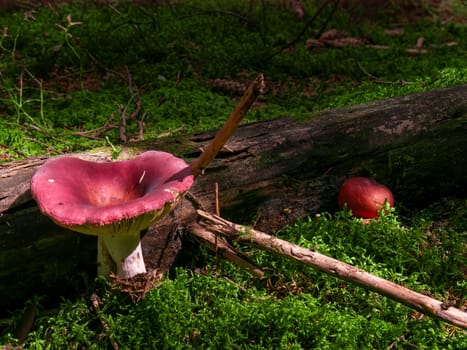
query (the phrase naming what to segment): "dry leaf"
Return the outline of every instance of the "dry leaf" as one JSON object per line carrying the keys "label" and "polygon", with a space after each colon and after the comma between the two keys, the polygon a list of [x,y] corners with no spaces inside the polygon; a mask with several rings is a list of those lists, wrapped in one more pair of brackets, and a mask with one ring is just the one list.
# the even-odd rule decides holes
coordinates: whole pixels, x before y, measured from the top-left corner
{"label": "dry leaf", "polygon": [[419,37],[421,38],[418,38],[416,43],[415,48],[420,49],[423,47],[424,42],[424,38],[423,37]]}
{"label": "dry leaf", "polygon": [[347,36],[348,34],[348,33],[344,31],[340,31],[336,29],[331,29],[326,31],[325,31],[320,35],[319,39],[320,41],[329,40],[333,40],[337,38],[341,38]]}
{"label": "dry leaf", "polygon": [[385,50],[390,49],[390,46],[386,45],[367,45],[367,47],[380,50]]}
{"label": "dry leaf", "polygon": [[298,20],[299,19],[303,19],[305,15],[305,13],[302,2],[301,0],[295,0],[294,8],[295,14]]}
{"label": "dry leaf", "polygon": [[385,29],[384,31],[387,35],[394,36],[398,36],[403,34],[404,33],[404,29],[402,28],[396,28],[392,29]]}
{"label": "dry leaf", "polygon": [[247,85],[242,82],[234,80],[221,79],[217,78],[219,79],[210,79],[209,84],[213,89],[235,94],[242,95],[245,90],[246,90],[247,86]]}
{"label": "dry leaf", "polygon": [[341,47],[350,46],[357,47],[355,46],[360,46],[364,44],[364,40],[360,38],[349,37],[345,37],[343,38],[338,38],[331,40],[319,40],[322,42],[330,46]]}
{"label": "dry leaf", "polygon": [[411,48],[405,50],[406,53],[415,54],[425,54],[429,52],[427,49]]}
{"label": "dry leaf", "polygon": [[307,39],[305,44],[306,48],[310,48],[321,47],[326,46],[322,42],[316,39],[310,38],[311,39]]}

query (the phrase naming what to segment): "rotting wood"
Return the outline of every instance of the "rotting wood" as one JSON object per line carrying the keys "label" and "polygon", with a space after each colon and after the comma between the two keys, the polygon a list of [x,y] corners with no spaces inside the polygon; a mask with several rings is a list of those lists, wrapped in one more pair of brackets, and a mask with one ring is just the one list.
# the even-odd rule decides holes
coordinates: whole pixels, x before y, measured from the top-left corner
{"label": "rotting wood", "polygon": [[429,316],[441,319],[458,327],[467,329],[467,313],[459,309],[427,296],[414,291],[343,262],[284,240],[245,226],[236,224],[213,214],[198,209],[197,214],[203,219],[200,224],[205,229],[226,238],[251,245],[278,255],[307,265],[343,280],[363,287],[388,297]]}
{"label": "rotting wood", "polygon": [[[198,177],[190,191],[190,197],[196,199],[207,211],[214,211],[214,183],[219,183],[219,200],[224,218],[240,223],[249,224],[254,222],[257,229],[269,233],[294,221],[296,217],[336,209],[338,187],[346,177],[358,175],[371,176],[390,187],[395,196],[396,207],[411,207],[447,195],[466,196],[465,175],[467,171],[467,144],[464,139],[467,132],[467,84],[311,114],[307,122],[297,122],[285,117],[274,120],[255,123],[240,126],[202,175]],[[52,290],[60,295],[76,287],[76,281],[82,273],[95,270],[96,244],[93,237],[78,235],[54,225],[52,221],[40,214],[29,192],[29,181],[35,170],[49,158],[37,157],[21,161],[0,164],[0,309],[6,310],[17,301],[23,301],[34,293],[44,293]],[[151,228],[142,240],[143,255],[149,269],[163,265],[168,269],[183,246],[179,233],[196,219],[196,213],[191,202],[185,199],[174,213]],[[198,158],[203,148],[213,139],[216,132],[212,131],[186,137],[170,137],[131,143],[124,147],[118,159],[123,161],[149,149],[168,151],[190,162]],[[72,155],[97,161],[111,161],[110,150],[103,148]]]}

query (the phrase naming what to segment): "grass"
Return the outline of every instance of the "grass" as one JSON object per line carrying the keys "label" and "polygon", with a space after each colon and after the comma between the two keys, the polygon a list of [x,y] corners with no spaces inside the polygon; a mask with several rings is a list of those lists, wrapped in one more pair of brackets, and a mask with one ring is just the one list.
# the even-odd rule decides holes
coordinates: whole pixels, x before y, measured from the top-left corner
{"label": "grass", "polygon": [[[65,300],[54,314],[40,317],[25,343],[25,349],[106,349],[116,343],[126,348],[165,349],[200,348],[253,349],[383,349],[387,348],[448,349],[464,349],[467,344],[467,335],[458,329],[423,315],[378,294],[328,276],[309,267],[251,248],[243,248],[267,273],[267,279],[257,280],[242,269],[223,260],[219,266],[214,256],[200,248],[192,252],[192,265],[176,268],[171,277],[166,277],[141,301],[134,304],[127,294],[112,290],[104,280],[97,280],[92,288],[98,295],[101,302],[99,310],[90,308],[86,295],[75,301]],[[282,238],[347,262],[412,289],[442,300],[451,300],[459,307],[466,302],[465,281],[460,265],[465,266],[465,237],[467,201],[450,198],[439,202],[407,217],[401,217],[395,211],[381,217],[365,226],[360,219],[353,218],[345,211],[305,218],[275,234]],[[11,340],[11,333],[4,332],[3,341]]]}
{"label": "grass", "polygon": [[[276,5],[264,7],[258,4],[249,10],[246,2],[240,4],[229,1],[191,1],[183,5],[143,7],[122,2],[114,7],[85,2],[59,5],[54,10],[43,6],[25,14],[20,12],[0,14],[4,29],[0,41],[0,80],[1,84],[0,157],[4,161],[42,154],[53,154],[76,151],[104,145],[106,136],[114,143],[120,142],[118,128],[122,115],[120,106],[124,105],[127,117],[136,110],[139,102],[141,108],[135,119],[144,119],[144,136],[149,138],[168,133],[192,133],[219,127],[235,104],[236,92],[213,84],[214,79],[245,84],[259,72],[265,73],[269,89],[265,95],[263,104],[250,114],[248,121],[276,118],[284,114],[302,120],[315,111],[467,82],[465,25],[425,19],[415,22],[395,23],[392,17],[356,23],[346,11],[336,11],[326,23],[330,7],[309,26],[302,37],[297,36],[306,24],[294,19],[294,14]],[[376,49],[370,46],[306,48],[306,39],[315,37],[322,27],[348,31],[348,36],[362,38],[366,44],[387,45],[387,49]],[[409,54],[404,51],[414,46],[418,38],[424,38],[426,54]],[[129,135],[135,138],[139,131],[135,120],[130,120],[128,126]],[[395,27],[404,29],[402,35],[389,35],[384,31]],[[307,13],[312,14],[317,10],[313,1],[305,1]],[[279,50],[297,38],[297,43],[285,50]]]}
{"label": "grass", "polygon": [[[188,134],[219,127],[233,108],[238,91],[230,85],[244,84],[262,71],[266,76],[268,89],[260,106],[250,112],[247,121],[263,120],[285,115],[304,121],[314,111],[459,84],[467,82],[466,58],[467,38],[465,26],[452,22],[446,23],[435,17],[400,23],[390,16],[356,23],[347,11],[337,11],[326,24],[330,8],[310,26],[296,44],[283,51],[278,50],[297,37],[305,25],[278,5],[262,7],[258,1],[250,12],[245,1],[191,1],[175,6],[142,7],[123,2],[111,7],[88,2],[65,3],[55,8],[39,7],[33,12],[0,13],[3,30],[0,41],[0,162],[38,155],[64,153],[111,145],[118,151],[120,116],[135,114],[135,119],[128,119],[128,134],[134,138],[139,132],[137,121],[144,121],[144,138],[153,138],[170,133]],[[172,348],[385,349],[467,349],[467,335],[460,330],[422,315],[386,298],[305,267],[253,249],[242,248],[268,272],[268,278],[262,281],[254,279],[245,271],[227,262],[218,263],[212,255],[196,245],[187,264],[176,268],[142,301],[135,305],[126,294],[113,291],[105,281],[97,280],[76,300],[63,300],[51,314],[42,310],[40,295],[34,302],[39,311],[39,317],[24,344],[25,349],[106,349],[118,344],[123,348]],[[453,300],[459,308],[466,300],[464,275],[467,202],[463,199],[445,199],[416,213],[391,213],[367,225],[343,212],[306,218],[276,233],[280,237],[347,262],[373,273],[442,300]],[[306,39],[314,37],[323,26],[347,31],[349,36],[363,38],[367,44],[387,45],[385,50],[369,46],[306,48]],[[24,312],[18,311],[13,316],[14,322],[1,331],[0,344],[15,343],[14,330]],[[407,54],[421,36],[428,53]],[[99,310],[91,308],[89,298],[95,292],[101,301]],[[305,1],[307,14],[316,11],[315,1]],[[388,35],[385,29],[403,28],[402,35]]]}

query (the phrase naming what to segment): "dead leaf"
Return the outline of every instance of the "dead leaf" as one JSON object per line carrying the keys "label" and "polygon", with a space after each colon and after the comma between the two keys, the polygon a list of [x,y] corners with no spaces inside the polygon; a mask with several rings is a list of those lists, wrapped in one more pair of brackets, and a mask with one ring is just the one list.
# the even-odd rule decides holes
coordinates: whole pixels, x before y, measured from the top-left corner
{"label": "dead leaf", "polygon": [[346,37],[342,38],[338,38],[331,40],[319,40],[329,46],[342,47],[351,46],[355,47],[360,46],[364,44],[364,40],[360,38],[349,37]]}
{"label": "dead leaf", "polygon": [[385,50],[390,49],[390,46],[386,45],[367,45],[367,47],[379,50]]}
{"label": "dead leaf", "polygon": [[336,29],[330,29],[326,31],[325,31],[320,35],[319,40],[322,41],[329,40],[333,40],[337,38],[340,38],[348,36],[348,33],[344,31],[340,31]]}
{"label": "dead leaf", "polygon": [[321,47],[326,46],[321,41],[316,39],[310,38],[311,39],[307,39],[305,44],[306,48],[310,49],[311,48]]}
{"label": "dead leaf", "polygon": [[416,43],[415,48],[420,49],[423,47],[424,42],[424,38],[423,37],[419,37],[421,38],[418,38]]}
{"label": "dead leaf", "polygon": [[409,48],[405,50],[406,53],[415,54],[425,54],[429,52],[427,49],[423,49],[424,39],[423,37],[419,37],[416,42],[415,46],[413,48]]}
{"label": "dead leaf", "polygon": [[387,35],[394,36],[399,36],[403,34],[404,33],[404,29],[402,28],[396,28],[392,29],[385,29],[384,31]]}
{"label": "dead leaf", "polygon": [[425,54],[429,52],[427,49],[411,48],[409,48],[405,50],[406,53],[415,54]]}
{"label": "dead leaf", "polygon": [[291,1],[295,3],[294,5],[294,9],[295,13],[297,19],[303,19],[305,15],[305,13],[302,2],[301,0],[294,0],[296,1]]}
{"label": "dead leaf", "polygon": [[246,84],[240,81],[236,80],[231,80],[216,78],[218,79],[210,79],[209,84],[213,89],[231,93],[233,93],[241,96],[247,87],[247,85]]}
{"label": "dead leaf", "polygon": [[314,39],[309,39],[309,43],[307,40],[307,47],[318,47],[322,46],[319,42],[328,46],[338,47],[353,46],[353,47],[362,45],[366,42],[361,38],[349,37],[347,31],[342,31],[335,29],[331,29],[323,32],[320,36],[317,43]]}

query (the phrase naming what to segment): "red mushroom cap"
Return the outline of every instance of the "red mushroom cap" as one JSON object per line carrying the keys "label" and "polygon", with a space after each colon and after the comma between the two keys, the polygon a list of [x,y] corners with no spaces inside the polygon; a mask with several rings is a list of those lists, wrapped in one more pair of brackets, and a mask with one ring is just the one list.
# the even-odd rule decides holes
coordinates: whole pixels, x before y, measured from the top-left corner
{"label": "red mushroom cap", "polygon": [[345,204],[352,211],[352,215],[363,218],[373,218],[378,216],[378,212],[382,209],[385,201],[387,200],[390,206],[394,206],[394,198],[389,188],[375,181],[375,180],[363,177],[354,177],[346,180],[341,187],[338,197],[338,204],[340,208],[343,208]]}
{"label": "red mushroom cap", "polygon": [[194,178],[190,168],[185,161],[166,152],[148,151],[130,160],[124,161],[99,163],[71,157],[53,159],[44,164],[34,175],[31,180],[31,191],[41,211],[58,224],[76,231],[95,235],[110,232],[115,232],[127,225],[137,225],[140,230],[145,228],[168,212],[191,186]]}

